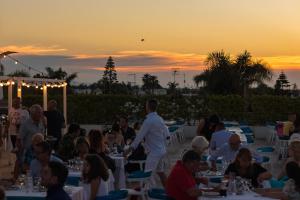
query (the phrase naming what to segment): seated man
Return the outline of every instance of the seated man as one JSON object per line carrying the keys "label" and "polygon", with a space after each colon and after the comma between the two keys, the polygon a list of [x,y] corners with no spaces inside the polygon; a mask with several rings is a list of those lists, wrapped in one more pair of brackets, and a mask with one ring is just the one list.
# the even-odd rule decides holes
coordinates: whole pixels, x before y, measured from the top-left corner
{"label": "seated man", "polygon": [[229,139],[231,135],[231,133],[225,129],[224,123],[223,122],[219,122],[216,127],[215,131],[212,135],[210,143],[210,151],[212,152],[220,148],[223,144],[228,143]]}
{"label": "seated man", "polygon": [[46,165],[45,165],[42,171],[41,175],[41,184],[46,187],[47,187],[47,193],[46,200],[71,200],[71,199],[68,194],[64,191],[63,187],[68,175],[68,170],[63,164],[58,162],[51,161]]}
{"label": "seated man", "polygon": [[196,181],[194,177],[194,174],[199,171],[199,169],[201,158],[197,153],[192,150],[186,152],[183,156],[182,161],[177,161],[177,162],[173,168],[167,180],[166,187],[166,191],[168,195],[169,196],[177,200],[197,200],[197,197],[201,195],[202,191],[196,187]]}
{"label": "seated man", "polygon": [[50,161],[54,161],[62,163],[62,160],[52,155],[51,154],[52,148],[51,150],[50,144],[45,141],[44,141],[40,143],[36,145],[35,146],[35,150],[34,148],[36,158],[32,160],[30,165],[31,175],[33,177],[40,177],[41,171],[43,167],[47,166]]}
{"label": "seated man", "polygon": [[[235,134],[232,134],[229,139],[228,143],[226,143],[223,145],[216,151],[210,156],[209,161],[211,161],[212,170],[216,170],[216,160],[220,157],[222,157],[222,160],[227,162],[231,162],[234,161],[239,150],[244,147],[245,148],[241,143],[241,141],[239,135]],[[256,162],[260,163],[262,161],[262,157],[254,153],[253,154],[254,159],[255,157]]]}

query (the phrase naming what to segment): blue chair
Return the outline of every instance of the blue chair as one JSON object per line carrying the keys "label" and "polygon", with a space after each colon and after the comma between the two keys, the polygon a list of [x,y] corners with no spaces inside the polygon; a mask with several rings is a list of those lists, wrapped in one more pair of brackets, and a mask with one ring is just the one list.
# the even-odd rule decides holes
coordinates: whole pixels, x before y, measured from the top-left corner
{"label": "blue chair", "polygon": [[128,174],[127,178],[127,182],[137,182],[139,183],[140,191],[134,190],[132,190],[128,189],[129,195],[133,195],[140,196],[143,198],[141,199],[146,199],[146,186],[149,181],[151,177],[152,173],[151,171],[149,172],[140,171],[136,171],[129,174]]}
{"label": "blue chair", "polygon": [[240,127],[240,128],[243,132],[245,134],[253,134],[253,132],[251,128],[247,126],[242,127],[244,126]]}
{"label": "blue chair", "polygon": [[152,172],[151,171],[149,172],[139,171],[135,171],[131,173],[128,175],[129,180],[130,179],[137,179],[142,178],[140,179],[144,178],[147,178],[151,176]]}
{"label": "blue chair", "polygon": [[155,189],[148,190],[148,196],[149,198],[155,200],[153,199],[158,200],[167,200],[171,199],[166,193],[164,189],[157,188],[153,188]]}
{"label": "blue chair", "polygon": [[254,142],[254,140],[252,136],[250,135],[245,135],[247,140],[248,145],[249,144],[253,144]]}
{"label": "blue chair", "polygon": [[80,178],[81,177],[75,177],[69,176],[71,177],[67,177],[66,184],[67,185],[75,186],[79,186]]}
{"label": "blue chair", "polygon": [[274,148],[269,146],[265,146],[267,147],[260,147],[256,149],[257,152],[262,153],[269,153],[274,152]]}
{"label": "blue chair", "polygon": [[262,162],[265,163],[266,163],[270,161],[270,158],[266,156],[263,156]]}
{"label": "blue chair", "polygon": [[126,190],[117,190],[109,192],[109,194],[108,195],[96,197],[96,200],[120,200],[127,199],[128,195],[128,191]]}
{"label": "blue chair", "polygon": [[285,183],[289,178],[286,176],[282,178],[279,180],[277,180],[273,178],[270,180],[271,189],[272,188],[282,189],[284,187]]}
{"label": "blue chair", "polygon": [[178,128],[178,126],[172,126],[168,127],[169,132],[175,132]]}
{"label": "blue chair", "polygon": [[201,157],[201,161],[207,161],[208,160],[208,156],[206,155],[202,155]]}
{"label": "blue chair", "polygon": [[6,200],[43,200],[46,198],[44,197],[27,197],[13,196],[8,196],[7,195]]}
{"label": "blue chair", "polygon": [[221,183],[222,182],[222,178],[220,177],[211,177],[213,178],[209,178],[209,182],[214,183]]}

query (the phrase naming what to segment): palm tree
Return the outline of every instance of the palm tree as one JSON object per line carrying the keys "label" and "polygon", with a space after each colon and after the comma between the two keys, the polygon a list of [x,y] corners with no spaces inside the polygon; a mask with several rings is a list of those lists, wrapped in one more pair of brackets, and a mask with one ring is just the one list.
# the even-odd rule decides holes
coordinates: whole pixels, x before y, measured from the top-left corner
{"label": "palm tree", "polygon": [[260,84],[264,82],[266,80],[271,80],[272,76],[272,72],[267,64],[262,62],[261,60],[257,61],[253,61],[252,56],[248,51],[244,51],[243,53],[239,54],[236,58],[234,65],[237,77],[238,75],[239,77],[239,81],[241,85],[241,87],[243,91],[243,96],[246,97],[250,86],[254,84]]}
{"label": "palm tree", "polygon": [[221,51],[216,51],[208,54],[207,58],[205,62],[207,69],[205,70],[200,74],[194,77],[194,81],[198,87],[201,82],[203,85],[205,90],[209,92],[217,93],[222,94],[235,93],[235,89],[236,90],[233,86],[233,82],[232,72],[231,67],[232,69],[232,62],[229,54],[226,54],[223,50]]}
{"label": "palm tree", "polygon": [[267,65],[261,61],[253,61],[251,54],[247,51],[244,52],[238,55],[235,60],[231,60],[230,55],[226,53],[222,50],[223,51],[218,51],[209,53],[205,62],[207,67],[208,68],[201,73],[193,78],[198,87],[200,83],[203,83],[205,89],[210,92],[221,94],[226,94],[230,93],[237,94],[243,94],[247,98],[247,92],[250,86],[254,84],[262,83],[266,80],[270,80],[272,76],[272,72]]}
{"label": "palm tree", "polygon": [[76,78],[77,78],[77,73],[68,74],[67,72],[62,70],[62,68],[58,68],[58,70],[56,70],[50,67],[46,67],[45,69],[47,74],[38,74],[34,75],[34,78],[47,78],[54,79],[65,80],[68,85]]}
{"label": "palm tree", "polygon": [[23,70],[17,70],[9,74],[8,75],[8,76],[15,77],[30,77],[30,75],[27,71]]}

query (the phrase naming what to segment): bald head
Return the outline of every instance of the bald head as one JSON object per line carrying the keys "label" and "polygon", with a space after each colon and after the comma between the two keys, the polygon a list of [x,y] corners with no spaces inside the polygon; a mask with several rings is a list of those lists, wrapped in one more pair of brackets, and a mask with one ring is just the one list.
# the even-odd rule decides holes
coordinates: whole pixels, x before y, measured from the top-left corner
{"label": "bald head", "polygon": [[232,134],[230,137],[228,142],[232,150],[238,150],[240,146],[241,141],[239,135],[235,134]]}

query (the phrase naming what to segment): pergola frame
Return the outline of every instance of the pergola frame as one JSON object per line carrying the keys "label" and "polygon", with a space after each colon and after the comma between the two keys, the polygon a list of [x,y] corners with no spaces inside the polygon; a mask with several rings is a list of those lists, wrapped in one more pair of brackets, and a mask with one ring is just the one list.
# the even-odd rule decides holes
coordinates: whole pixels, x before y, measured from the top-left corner
{"label": "pergola frame", "polygon": [[13,86],[16,85],[18,89],[17,90],[17,97],[22,98],[22,87],[35,87],[38,89],[43,90],[43,108],[45,112],[47,109],[48,98],[47,89],[49,87],[51,88],[56,87],[60,88],[60,86],[63,90],[63,113],[66,123],[67,121],[67,83],[63,80],[52,79],[38,78],[18,77],[0,76],[0,87],[7,86],[8,88],[8,112],[10,111],[12,107],[13,91]]}

